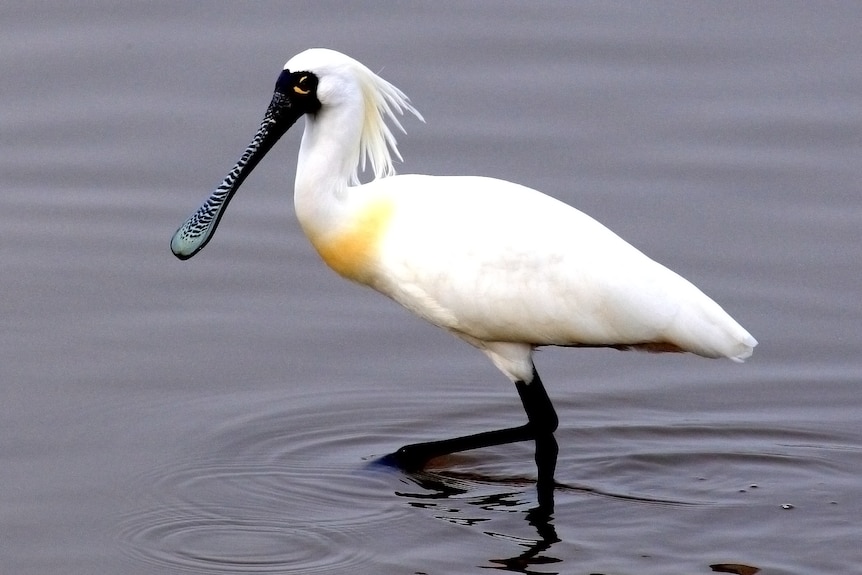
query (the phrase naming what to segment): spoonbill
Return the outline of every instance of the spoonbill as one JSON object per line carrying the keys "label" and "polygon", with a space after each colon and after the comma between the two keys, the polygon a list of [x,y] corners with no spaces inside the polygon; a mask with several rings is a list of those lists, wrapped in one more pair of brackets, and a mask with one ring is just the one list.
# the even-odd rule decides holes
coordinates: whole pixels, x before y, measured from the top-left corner
{"label": "spoonbill", "polygon": [[[540,346],[599,347],[656,352],[688,352],[706,357],[741,361],[750,356],[757,341],[721,307],[686,279],[651,259],[586,214],[541,192],[497,178],[462,176],[394,175],[393,158],[401,159],[388,121],[403,132],[398,116],[406,112],[423,119],[404,93],[357,61],[330,49],[310,49],[290,58],[276,81],[274,94],[256,135],[223,182],[174,234],[170,248],[180,260],[191,258],[210,241],[231,198],[252,170],[277,141],[302,115],[306,118],[296,171],[294,197],[297,217],[304,232],[325,263],[343,277],[374,289],[482,351],[516,387],[529,421],[521,426],[445,440],[406,445],[392,455],[404,467],[419,467],[435,456],[474,448],[535,439],[537,461],[557,458],[557,415],[533,363],[533,351]],[[369,164],[375,179],[362,185],[357,174]]]}

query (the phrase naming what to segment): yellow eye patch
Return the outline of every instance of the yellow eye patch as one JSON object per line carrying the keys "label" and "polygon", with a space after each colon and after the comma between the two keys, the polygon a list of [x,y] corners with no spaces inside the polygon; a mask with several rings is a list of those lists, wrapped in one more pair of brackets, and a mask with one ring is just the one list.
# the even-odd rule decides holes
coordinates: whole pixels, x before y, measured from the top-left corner
{"label": "yellow eye patch", "polygon": [[297,82],[297,84],[293,88],[294,92],[301,95],[306,95],[310,93],[310,90],[304,89],[300,87],[306,80],[308,76],[302,76]]}

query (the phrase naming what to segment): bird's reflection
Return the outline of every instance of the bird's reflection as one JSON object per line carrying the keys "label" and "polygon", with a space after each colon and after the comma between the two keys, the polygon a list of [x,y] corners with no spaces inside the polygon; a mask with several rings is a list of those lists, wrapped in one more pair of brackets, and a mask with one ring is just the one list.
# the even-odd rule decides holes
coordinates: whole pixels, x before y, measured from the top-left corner
{"label": "bird's reflection", "polygon": [[[563,561],[547,552],[560,540],[553,523],[555,482],[553,478],[557,460],[558,446],[552,434],[535,438],[535,453],[538,475],[536,483],[537,505],[524,512],[524,519],[535,531],[536,537],[524,537],[490,531],[484,531],[487,536],[514,541],[523,550],[515,556],[504,558],[489,558],[487,568],[511,572],[529,574],[539,572],[532,570],[537,566],[547,566]],[[411,506],[438,509],[441,500],[450,500],[470,493],[476,483],[491,484],[524,484],[524,478],[503,479],[471,474],[448,472],[429,473],[420,472],[408,475],[411,481],[425,492],[396,492],[408,500]],[[491,494],[464,500],[473,507],[486,511],[495,511],[522,506],[523,492],[519,490]],[[460,508],[457,518],[447,514],[439,518],[461,525],[476,526],[491,520],[487,517],[467,517],[469,509]],[[541,571],[545,574],[554,572]]]}
{"label": "bird's reflection", "polygon": [[531,570],[533,566],[559,563],[563,560],[544,553],[556,543],[560,541],[552,521],[552,517],[540,505],[526,513],[527,522],[537,530],[538,538],[531,540],[525,540],[521,543],[526,549],[517,556],[499,559],[490,559],[491,568],[506,571],[528,574],[537,573]]}

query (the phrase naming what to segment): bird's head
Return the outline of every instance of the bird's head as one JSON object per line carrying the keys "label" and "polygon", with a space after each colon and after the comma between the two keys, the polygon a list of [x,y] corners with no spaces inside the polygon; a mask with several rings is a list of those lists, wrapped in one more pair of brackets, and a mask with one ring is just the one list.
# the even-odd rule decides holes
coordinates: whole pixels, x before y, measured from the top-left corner
{"label": "bird's head", "polygon": [[171,251],[181,260],[189,259],[202,249],[212,237],[229,202],[247,176],[274,145],[303,115],[315,116],[322,111],[341,109],[351,103],[359,120],[355,146],[350,143],[351,156],[346,160],[354,167],[349,183],[358,183],[358,168],[370,163],[375,178],[394,174],[392,154],[400,159],[393,134],[385,122],[386,118],[403,131],[394,114],[407,111],[423,119],[401,91],[381,78],[357,61],[336,51],[318,48],[304,51],[289,60],[277,79],[273,96],[257,132],[237,163],[221,184],[175,233],[171,241]]}

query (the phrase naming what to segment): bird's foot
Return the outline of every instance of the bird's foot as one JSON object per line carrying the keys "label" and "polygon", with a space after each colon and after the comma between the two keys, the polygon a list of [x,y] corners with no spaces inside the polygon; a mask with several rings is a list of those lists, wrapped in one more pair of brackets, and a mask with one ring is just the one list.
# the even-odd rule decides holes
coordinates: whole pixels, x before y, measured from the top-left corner
{"label": "bird's foot", "polygon": [[380,458],[379,463],[400,469],[407,472],[413,472],[420,471],[435,454],[430,453],[425,449],[423,444],[415,444],[402,447],[396,451]]}

